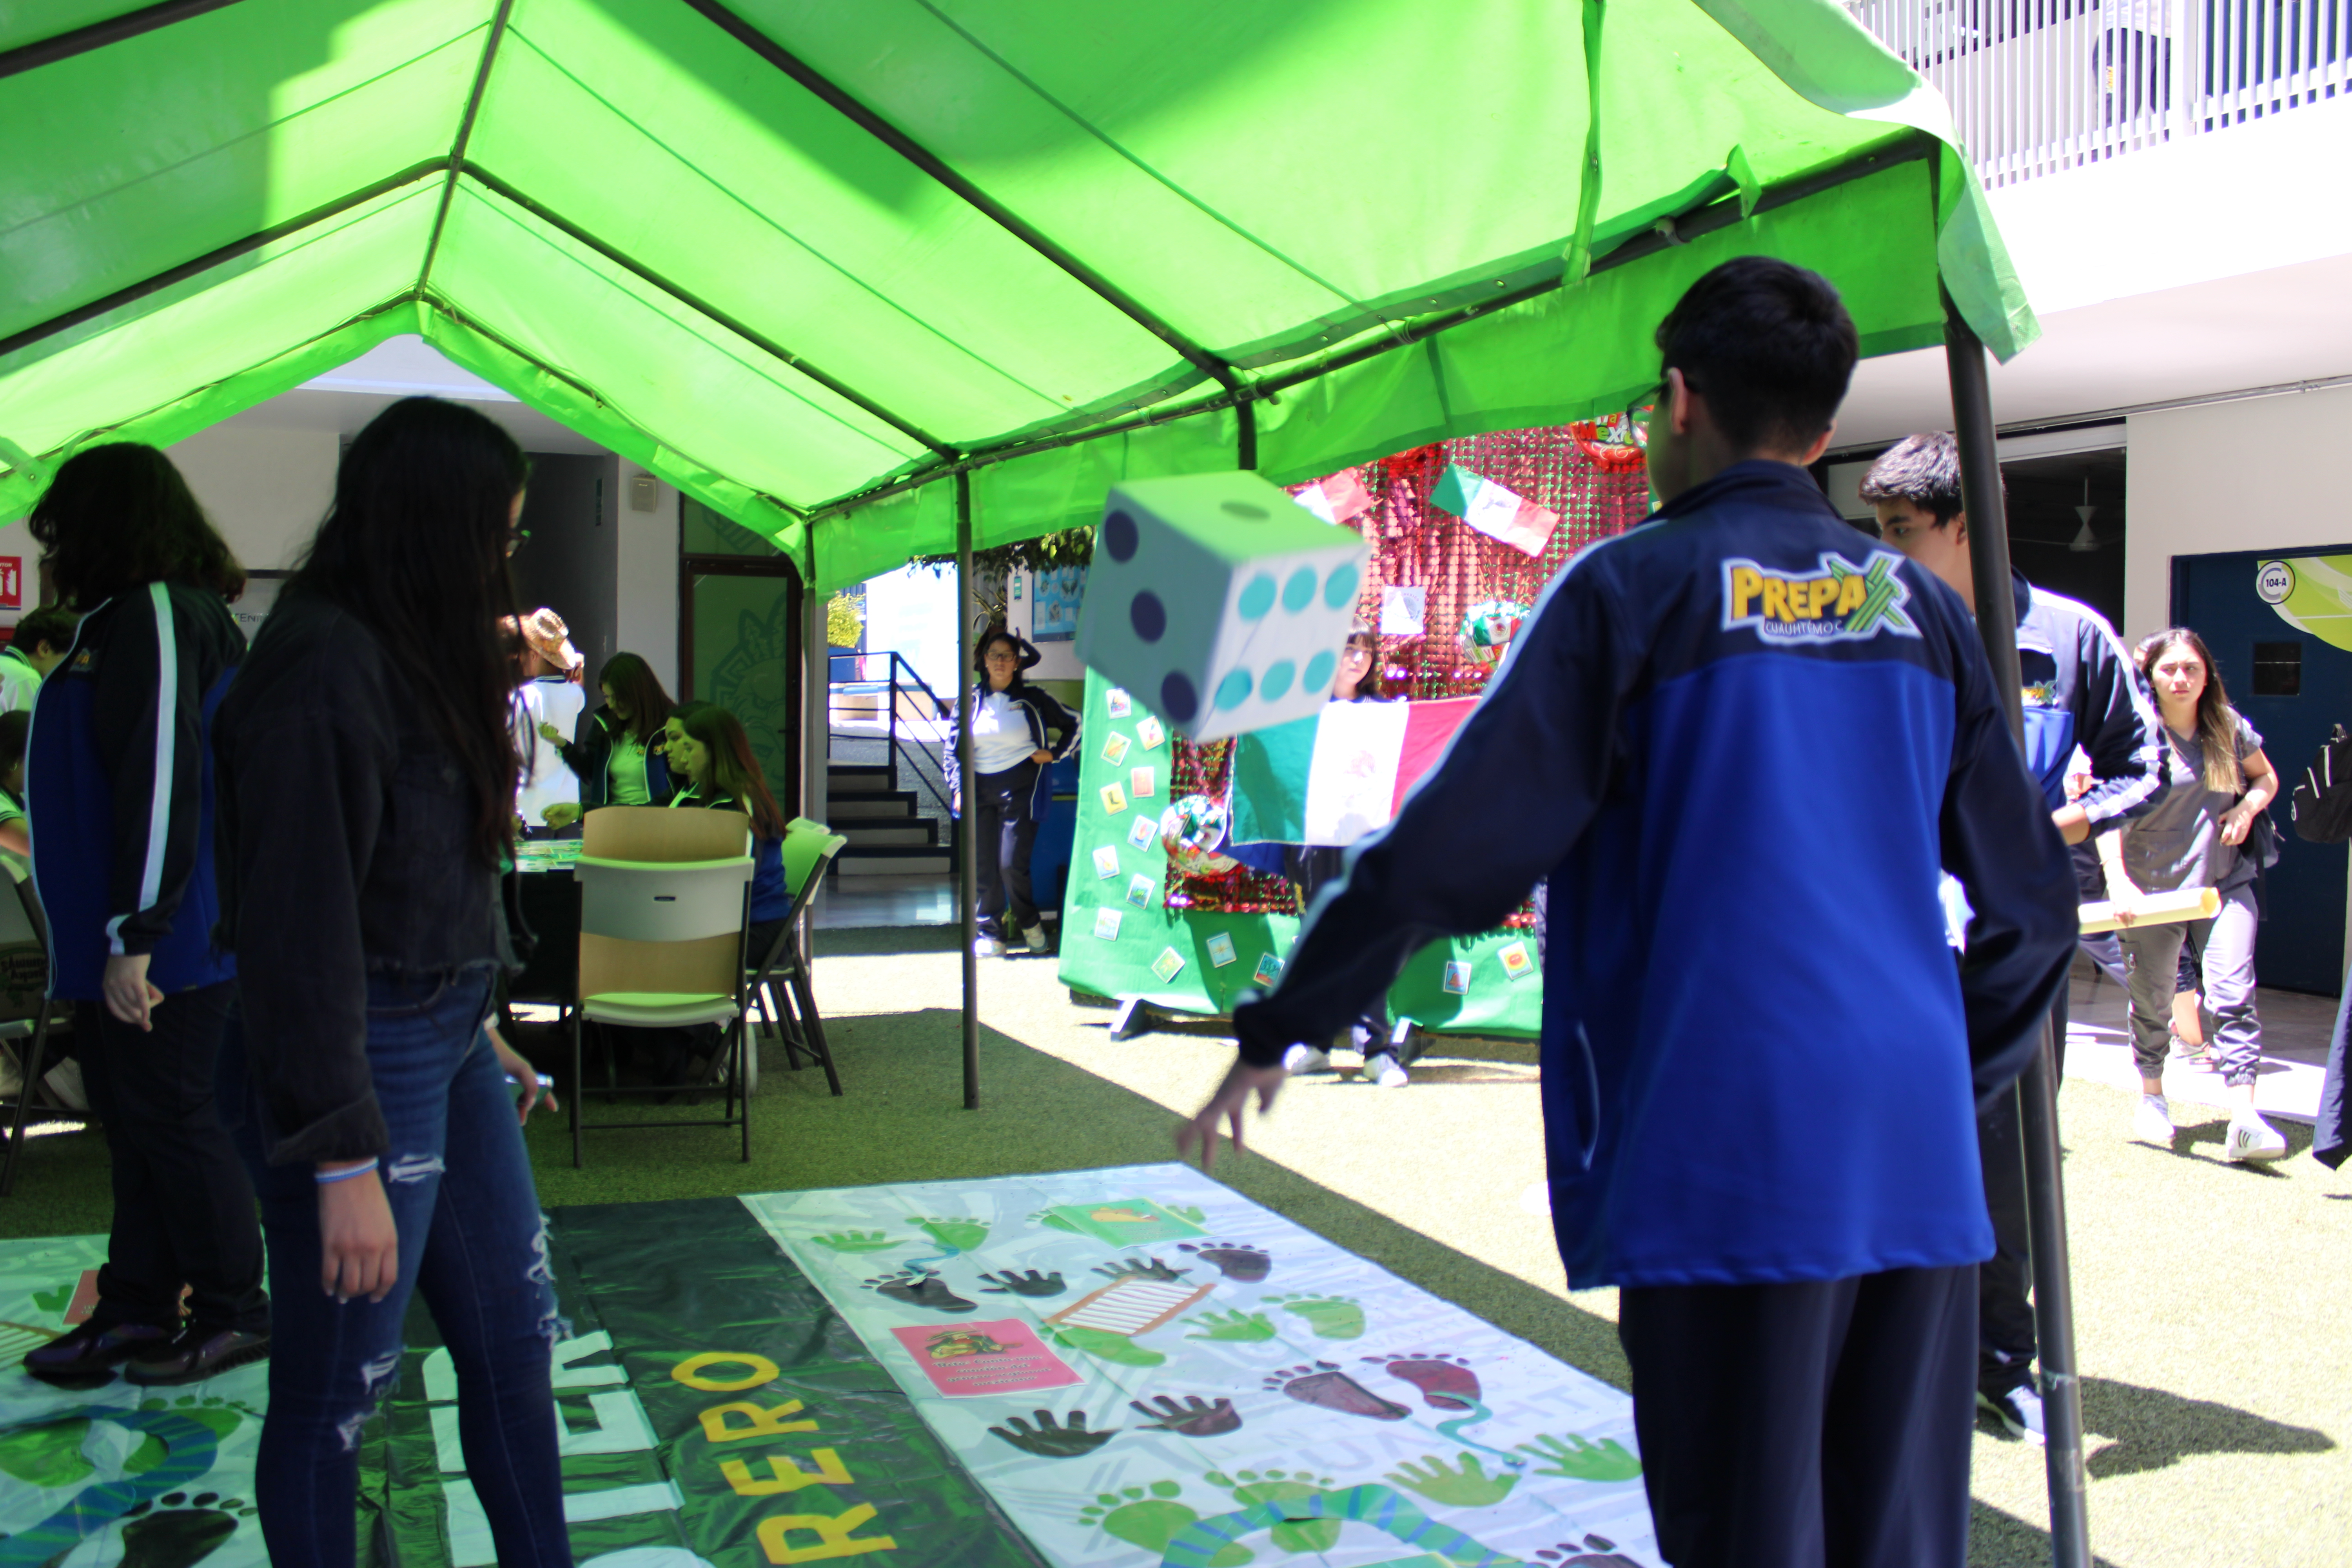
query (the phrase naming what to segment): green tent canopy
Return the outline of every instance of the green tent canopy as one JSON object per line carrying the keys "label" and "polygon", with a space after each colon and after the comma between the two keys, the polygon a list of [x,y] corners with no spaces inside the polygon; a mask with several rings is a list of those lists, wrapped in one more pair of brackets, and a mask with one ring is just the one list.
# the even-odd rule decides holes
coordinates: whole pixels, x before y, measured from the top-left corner
{"label": "green tent canopy", "polygon": [[1106,484],[1124,477],[1250,465],[1284,482],[1443,437],[1580,417],[1622,407],[1654,377],[1651,327],[1690,279],[1730,253],[1773,253],[1823,270],[1843,289],[1872,353],[1940,342],[1944,290],[1992,352],[2006,359],[2038,331],[1938,97],[1828,0],[45,0],[0,12],[0,516],[21,514],[64,457],[101,438],[173,443],[405,332],[772,540],[826,588],[955,544],[950,473],[971,470],[975,538],[983,547],[1091,521]]}

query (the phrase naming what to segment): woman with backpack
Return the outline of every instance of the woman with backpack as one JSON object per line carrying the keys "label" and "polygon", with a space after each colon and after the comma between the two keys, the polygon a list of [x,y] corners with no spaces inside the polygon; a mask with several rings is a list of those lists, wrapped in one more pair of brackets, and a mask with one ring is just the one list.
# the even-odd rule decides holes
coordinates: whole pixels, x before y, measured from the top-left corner
{"label": "woman with backpack", "polygon": [[[2280,784],[2262,749],[2262,736],[2231,706],[2209,649],[2195,631],[2174,626],[2142,640],[2135,656],[2156,697],[2169,748],[2168,791],[2147,813],[2097,840],[2109,891],[2126,922],[2119,935],[2130,963],[2130,1016],[2133,1048],[2143,1087],[2134,1122],[2136,1138],[2169,1149],[2175,1129],[2163,1085],[2181,942],[2192,940],[2201,956],[2206,1013],[2215,1020],[2210,1042],[2233,1103],[2223,1154],[2232,1162],[2276,1160],[2286,1152],[2285,1140],[2254,1109],[2254,1084],[2262,1050],[2252,956],[2259,915],[2253,885],[2262,865],[2248,842]],[[2142,895],[2209,887],[2221,893],[2221,909],[2205,920],[2143,926],[2128,923],[2128,909]]]}

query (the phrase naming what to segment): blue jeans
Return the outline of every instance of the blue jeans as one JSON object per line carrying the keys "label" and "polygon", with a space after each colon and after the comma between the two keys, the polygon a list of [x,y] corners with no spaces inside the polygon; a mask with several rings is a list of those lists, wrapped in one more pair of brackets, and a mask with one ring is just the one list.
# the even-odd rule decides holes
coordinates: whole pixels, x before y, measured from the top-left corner
{"label": "blue jeans", "polygon": [[410,1293],[420,1289],[453,1359],[458,1384],[458,1422],[468,1474],[492,1530],[500,1564],[570,1568],[550,1361],[558,1324],[545,1234],[510,1089],[481,1028],[489,1005],[488,975],[468,975],[443,984],[370,979],[367,1052],[377,1100],[390,1134],[382,1176],[399,1237],[399,1279],[380,1303],[358,1296],[340,1305],[322,1289],[317,1187],[311,1164],[265,1164],[255,1092],[247,1078],[242,1028],[233,1027],[224,1050],[225,1103],[236,1109],[234,1132],[260,1198],[275,1310],[268,1405],[257,1462],[256,1492],[266,1546],[275,1564],[343,1567],[356,1561],[355,1508],[360,1431],[396,1376]]}

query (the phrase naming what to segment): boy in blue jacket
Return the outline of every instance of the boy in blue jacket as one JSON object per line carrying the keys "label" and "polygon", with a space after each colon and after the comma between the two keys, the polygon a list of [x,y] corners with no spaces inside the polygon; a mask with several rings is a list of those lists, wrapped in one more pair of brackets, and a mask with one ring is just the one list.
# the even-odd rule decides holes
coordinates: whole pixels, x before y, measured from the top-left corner
{"label": "boy in blue jacket", "polygon": [[[2032,585],[2012,572],[2027,766],[2041,785],[2044,805],[2067,844],[2080,844],[2143,815],[2165,795],[2168,753],[2145,679],[2104,618],[2087,606]],[[1997,1250],[1979,1268],[1979,1405],[2012,1435],[2039,1445],[2044,1440],[2042,1403],[2033,1371],[2038,1342],[2030,1295],[2030,1259],[2019,1112],[2010,1089],[1979,1120],[1979,1148]],[[1880,458],[1862,482],[1860,498],[1874,507],[1885,542],[1950,585],[1967,605],[1976,605],[1975,587],[1955,437],[1939,430],[1908,437]],[[2078,746],[2089,761],[2091,784],[2077,800],[2067,800],[2064,771]],[[2062,985],[2053,1007],[2054,1068],[2063,1070],[2069,997]]]}
{"label": "boy in blue jacket", "polygon": [[[1965,1562],[1976,1351],[1976,1265],[1993,1252],[1978,1157],[1975,1111],[2028,1061],[2075,942],[2075,889],[2063,846],[2011,738],[1967,605],[1930,574],[1855,536],[1804,470],[1824,450],[1856,356],[1855,329],[1826,280],[1776,259],[1742,257],[1699,279],[1657,330],[1662,363],[1646,459],[1662,507],[1644,526],[1587,548],[1549,586],[1482,704],[1387,828],[1356,847],[1343,879],[1320,898],[1277,990],[1235,1009],[1241,1060],[1178,1140],[1210,1157],[1221,1122],[1238,1139],[1246,1100],[1272,1102],[1287,1046],[1327,1038],[1379,994],[1422,944],[1492,927],[1549,875],[1543,1089],[1554,1224],[1572,1288],[1617,1285],[1648,1493],[1663,1554],[1679,1568],[1814,1563],[1958,1568]],[[1960,963],[1945,942],[1939,871],[1961,877],[1976,907]]]}

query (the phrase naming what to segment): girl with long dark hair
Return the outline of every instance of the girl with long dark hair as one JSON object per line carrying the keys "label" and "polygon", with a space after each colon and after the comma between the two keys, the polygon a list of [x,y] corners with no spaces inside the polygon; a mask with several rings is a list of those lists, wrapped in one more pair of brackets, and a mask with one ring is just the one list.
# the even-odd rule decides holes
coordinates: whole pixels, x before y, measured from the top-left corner
{"label": "girl with long dark hair", "polygon": [[785,819],[773,799],[742,724],[730,710],[712,703],[694,701],[675,708],[667,721],[664,748],[671,773],[684,782],[667,805],[740,810],[751,819],[754,863],[748,953],[753,963],[763,960],[788,918],[792,900],[785,887],[781,852]]}
{"label": "girl with long dark hair", "polygon": [[[2119,934],[2129,963],[2130,1024],[2143,1094],[2135,1113],[2135,1138],[2170,1149],[2175,1130],[2162,1082],[2183,939],[2201,955],[2206,1012],[2215,1020],[2207,1035],[2233,1102],[2223,1153],[2231,1162],[2283,1158],[2286,1142],[2254,1109],[2254,1084],[2261,1055],[2253,960],[2258,911],[2252,886],[2261,866],[2242,847],[2278,788],[2278,777],[2262,751],[2262,737],[2231,705],[2209,649],[2195,631],[2173,626],[2141,642],[2136,658],[2156,697],[2168,745],[2168,789],[2147,812],[2098,842],[2109,893],[2126,922]],[[2207,887],[2220,890],[2221,909],[2210,919],[2145,926],[2129,924],[2129,907],[2144,894]]]}
{"label": "girl with long dark hair", "polygon": [[557,743],[563,761],[579,780],[581,798],[577,806],[553,805],[546,816],[550,826],[565,827],[585,812],[605,805],[644,805],[662,801],[672,788],[660,739],[675,704],[648,663],[634,652],[614,653],[600,672],[601,706],[583,718],[576,743],[566,743],[553,726],[542,726],[541,737]]}
{"label": "girl with long dark hair", "polygon": [[64,463],[27,520],[55,591],[83,616],[64,664],[41,684],[27,748],[27,806],[42,824],[32,861],[52,937],[52,997],[71,1002],[86,1092],[106,1128],[115,1212],[95,1310],[83,1324],[25,1358],[34,1375],[79,1382],[129,1360],[128,1378],[141,1384],[184,1384],[268,1354],[271,1325],[251,1187],[215,1104],[215,1075],[235,994],[235,964],[214,949],[214,757],[217,706],[245,648],[226,604],[243,591],[245,574],[167,457],[152,447],[121,442],[90,447]]}
{"label": "girl with long dark hair", "polygon": [[219,718],[226,932],[239,963],[245,1037],[223,1080],[238,1088],[239,1142],[260,1194],[273,1281],[282,1304],[255,1485],[266,1544],[276,1563],[343,1565],[353,1562],[358,1432],[390,1384],[411,1291],[421,1290],[456,1363],[462,1450],[501,1564],[569,1565],[549,1362],[558,1322],[540,1213],[507,1073],[521,1081],[527,1117],[537,1078],[485,1033],[499,943],[492,904],[509,842],[518,762],[508,727],[513,675],[497,628],[515,609],[506,568],[528,468],[512,437],[476,410],[415,397],[392,405],[352,440],[340,465],[332,510],[255,641]]}
{"label": "girl with long dark hair", "polygon": [[[1003,626],[992,626],[982,636],[974,653],[975,681],[971,696],[975,801],[968,830],[975,833],[977,848],[976,951],[983,956],[1001,956],[1010,942],[1023,940],[1033,952],[1045,952],[1048,942],[1034,896],[1028,868],[1052,763],[1068,754],[1078,740],[1080,721],[1049,693],[1026,682],[1024,672],[1041,660],[1039,650]],[[961,811],[960,710],[950,720],[940,756],[952,803]],[[1049,731],[1061,733],[1058,744],[1047,745]]]}

